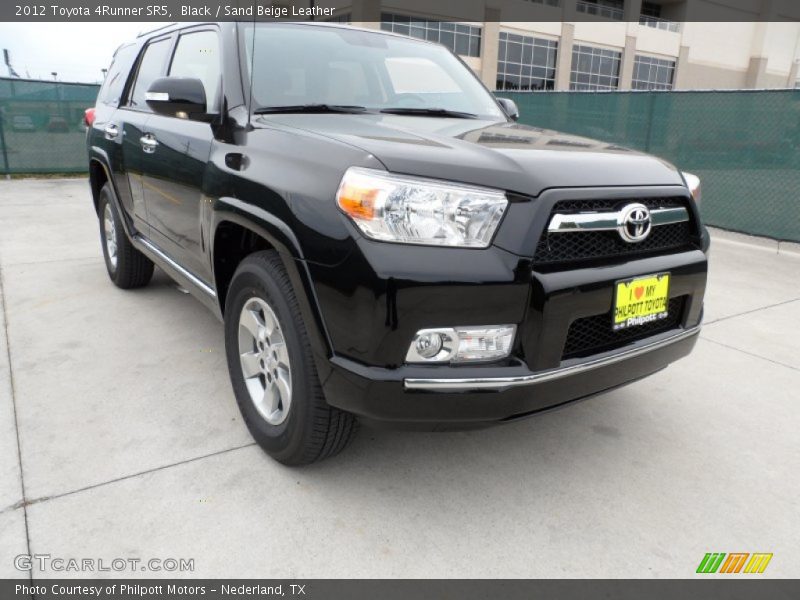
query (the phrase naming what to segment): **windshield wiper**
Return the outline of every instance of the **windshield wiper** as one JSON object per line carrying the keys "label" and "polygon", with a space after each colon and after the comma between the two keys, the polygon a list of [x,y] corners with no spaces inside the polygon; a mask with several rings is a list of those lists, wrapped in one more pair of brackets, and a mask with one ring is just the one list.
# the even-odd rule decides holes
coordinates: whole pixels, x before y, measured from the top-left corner
{"label": "windshield wiper", "polygon": [[292,113],[362,113],[367,111],[366,107],[353,105],[335,105],[319,103],[309,104],[261,107],[253,111],[253,114]]}
{"label": "windshield wiper", "polygon": [[398,107],[396,108],[387,108],[380,111],[382,113],[402,115],[436,116],[469,119],[477,119],[478,115],[472,113],[450,110],[442,108],[408,108]]}

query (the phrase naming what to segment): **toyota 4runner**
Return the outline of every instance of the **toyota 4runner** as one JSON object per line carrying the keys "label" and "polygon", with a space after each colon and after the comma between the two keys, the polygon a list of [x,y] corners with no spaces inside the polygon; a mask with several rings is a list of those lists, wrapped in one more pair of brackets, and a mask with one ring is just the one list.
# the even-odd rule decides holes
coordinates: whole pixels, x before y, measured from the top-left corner
{"label": "toyota 4runner", "polygon": [[173,25],[146,34],[118,49],[95,108],[87,110],[90,181],[108,275],[120,289],[145,286],[156,264],[222,319],[230,379],[241,413],[254,438],[275,460],[300,465],[333,455],[349,443],[359,422],[414,429],[468,428],[517,419],[638,380],[687,355],[695,345],[701,322],[709,240],[698,213],[699,181],[659,159],[616,146],[518,124],[514,102],[494,97],[459,58],[442,46],[391,34],[330,24],[272,22]]}

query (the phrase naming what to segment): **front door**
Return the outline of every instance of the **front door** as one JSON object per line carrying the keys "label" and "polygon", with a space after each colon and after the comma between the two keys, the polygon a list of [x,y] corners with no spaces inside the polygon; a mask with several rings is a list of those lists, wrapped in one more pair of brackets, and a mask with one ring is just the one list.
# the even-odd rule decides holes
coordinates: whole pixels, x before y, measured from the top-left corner
{"label": "front door", "polygon": [[[105,136],[116,141],[121,147],[123,169],[126,173],[130,191],[129,208],[134,220],[134,225],[137,232],[147,237],[149,233],[148,219],[143,195],[142,178],[144,170],[144,163],[140,140],[144,134],[147,121],[151,118],[151,114],[144,100],[146,88],[164,72],[171,44],[171,37],[163,37],[149,42],[142,51],[136,69],[136,77],[127,98],[116,112],[114,122],[107,124],[105,130]],[[123,204],[127,200],[122,198]]]}
{"label": "front door", "polygon": [[[141,141],[144,160],[143,192],[153,242],[175,261],[204,282],[210,282],[212,269],[203,224],[207,222],[208,200],[204,194],[204,179],[213,141],[212,126],[206,121],[153,114],[147,123],[147,130]],[[191,29],[182,33],[178,39],[168,72],[169,77],[189,77],[202,80],[205,88],[208,114],[218,113],[221,86],[219,41],[216,29],[207,29]]]}

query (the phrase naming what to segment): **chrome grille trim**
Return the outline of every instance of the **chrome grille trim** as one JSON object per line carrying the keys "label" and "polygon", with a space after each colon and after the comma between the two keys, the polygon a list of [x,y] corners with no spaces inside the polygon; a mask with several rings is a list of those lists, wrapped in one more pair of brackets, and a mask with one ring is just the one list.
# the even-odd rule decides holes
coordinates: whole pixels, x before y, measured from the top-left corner
{"label": "chrome grille trim", "polygon": [[[587,231],[615,231],[620,225],[621,212],[594,212],[567,214],[557,213],[552,216],[548,228],[548,233],[571,233]],[[686,207],[673,207],[669,208],[659,208],[649,210],[653,226],[667,225],[689,221],[690,217]]]}

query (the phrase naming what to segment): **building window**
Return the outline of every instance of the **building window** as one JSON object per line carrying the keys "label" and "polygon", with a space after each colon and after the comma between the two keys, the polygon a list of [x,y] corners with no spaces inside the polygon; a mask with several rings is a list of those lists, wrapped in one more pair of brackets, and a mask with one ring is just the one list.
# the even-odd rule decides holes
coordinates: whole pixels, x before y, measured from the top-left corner
{"label": "building window", "polygon": [[347,24],[351,23],[351,13],[343,13],[338,15],[333,16],[325,20],[325,22],[334,23],[340,23]]}
{"label": "building window", "polygon": [[638,55],[635,58],[632,85],[632,89],[637,90],[671,90],[673,86],[675,68],[676,64],[674,60],[667,60]]}
{"label": "building window", "polygon": [[644,16],[659,18],[661,17],[661,5],[652,2],[648,2],[644,1],[641,8],[641,15]]}
{"label": "building window", "polygon": [[499,35],[497,90],[553,90],[555,82],[556,61],[558,42],[551,40],[513,34],[501,31]]}
{"label": "building window", "polygon": [[381,29],[387,31],[442,44],[457,54],[470,57],[480,57],[482,28],[477,26],[432,20],[422,20],[412,17],[389,13],[381,13]]}
{"label": "building window", "polygon": [[624,0],[578,0],[576,3],[576,10],[579,12],[604,18],[621,21],[624,17]]}
{"label": "building window", "polygon": [[547,6],[558,7],[560,4],[560,0],[526,0],[529,2],[538,4],[542,4]]}
{"label": "building window", "polygon": [[570,89],[581,91],[614,90],[618,88],[621,57],[621,51],[608,50],[584,45],[574,45],[573,50],[570,83]]}
{"label": "building window", "polygon": [[650,27],[667,31],[680,32],[680,24],[661,17],[661,5],[651,2],[643,2],[639,22],[643,25]]}

